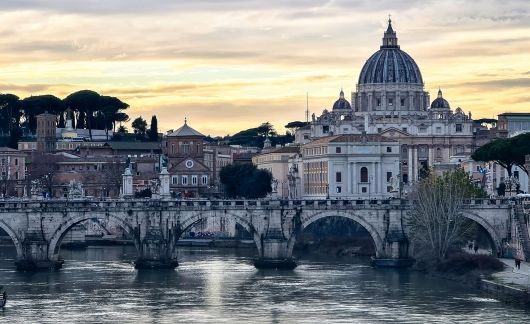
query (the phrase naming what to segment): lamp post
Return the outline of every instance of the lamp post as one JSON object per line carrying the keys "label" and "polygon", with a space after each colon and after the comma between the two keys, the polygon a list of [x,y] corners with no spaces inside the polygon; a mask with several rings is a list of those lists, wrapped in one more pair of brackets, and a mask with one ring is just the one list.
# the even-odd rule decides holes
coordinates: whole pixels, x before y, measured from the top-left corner
{"label": "lamp post", "polygon": [[329,190],[329,183],[326,183],[326,199],[330,200],[328,199],[330,199]]}

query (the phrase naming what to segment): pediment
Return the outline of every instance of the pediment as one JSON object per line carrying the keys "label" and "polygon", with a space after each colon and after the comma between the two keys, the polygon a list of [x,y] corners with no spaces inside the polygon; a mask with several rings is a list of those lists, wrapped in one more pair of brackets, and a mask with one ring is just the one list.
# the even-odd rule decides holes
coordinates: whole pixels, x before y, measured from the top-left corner
{"label": "pediment", "polygon": [[390,128],[386,129],[380,133],[381,136],[389,138],[400,137],[411,137],[412,135],[399,129],[395,128]]}
{"label": "pediment", "polygon": [[210,169],[205,165],[201,162],[193,158],[189,157],[190,158],[184,158],[177,162],[174,162],[171,166],[169,170],[170,173],[181,172],[208,171],[210,171]]}

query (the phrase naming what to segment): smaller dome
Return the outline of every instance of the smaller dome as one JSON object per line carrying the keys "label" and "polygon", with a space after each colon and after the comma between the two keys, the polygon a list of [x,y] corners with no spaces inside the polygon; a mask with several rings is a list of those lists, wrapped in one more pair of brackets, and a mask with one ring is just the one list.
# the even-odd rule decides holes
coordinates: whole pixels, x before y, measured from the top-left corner
{"label": "smaller dome", "polygon": [[341,89],[339,97],[339,99],[335,102],[333,106],[333,110],[337,110],[351,109],[351,105],[350,104],[344,97],[344,93],[342,89]]}
{"label": "smaller dome", "polygon": [[441,89],[439,89],[437,98],[432,102],[430,108],[433,109],[450,109],[450,106],[447,100],[444,99],[442,93]]}

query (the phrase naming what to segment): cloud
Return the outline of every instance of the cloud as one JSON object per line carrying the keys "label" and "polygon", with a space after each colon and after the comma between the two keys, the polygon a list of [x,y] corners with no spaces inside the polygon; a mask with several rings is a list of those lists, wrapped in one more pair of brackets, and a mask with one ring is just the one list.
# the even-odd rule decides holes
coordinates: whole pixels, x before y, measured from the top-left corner
{"label": "cloud", "polygon": [[309,91],[311,108],[318,112],[333,103],[341,86],[347,93],[355,88],[359,72],[367,58],[379,49],[388,14],[391,13],[400,44],[418,63],[428,89],[434,89],[439,85],[450,90],[452,105],[462,104],[476,116],[489,115],[493,109],[526,110],[524,98],[530,72],[530,9],[526,1],[514,0],[476,2],[455,0],[442,1],[346,0],[292,0],[288,1],[232,0],[177,1],[171,0],[90,0],[82,1],[20,0],[16,1],[0,1],[0,52],[0,92],[10,91],[23,96],[40,93],[51,93],[62,96],[79,89],[89,88],[104,94],[119,96],[131,104],[130,115],[158,113],[170,121],[177,110],[180,115],[189,114],[198,126],[221,133],[235,131],[237,127],[252,126],[273,116],[278,124],[304,115],[305,95]]}

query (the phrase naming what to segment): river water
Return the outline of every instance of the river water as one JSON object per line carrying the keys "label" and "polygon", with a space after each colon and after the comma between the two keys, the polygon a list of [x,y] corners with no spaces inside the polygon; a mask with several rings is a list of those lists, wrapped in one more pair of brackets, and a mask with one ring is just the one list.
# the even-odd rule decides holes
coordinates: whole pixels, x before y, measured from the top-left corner
{"label": "river water", "polygon": [[530,321],[530,310],[505,304],[458,285],[406,270],[374,269],[369,266],[367,259],[356,258],[336,259],[302,255],[299,267],[292,271],[258,270],[251,264],[253,252],[244,250],[196,250],[183,248],[180,252],[180,266],[174,271],[136,271],[130,263],[135,257],[134,247],[91,247],[85,250],[61,252],[65,262],[63,269],[56,272],[21,273],[14,270],[15,249],[0,247],[0,284],[5,286],[9,294],[8,304],[0,314],[0,323],[173,323],[177,322],[200,323],[379,323],[383,322],[394,323],[521,323]]}

